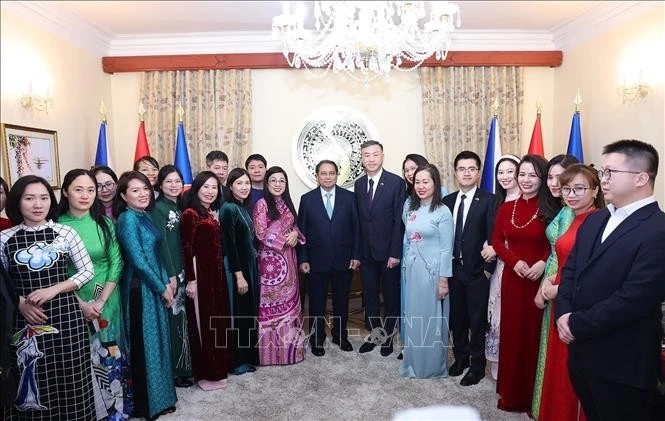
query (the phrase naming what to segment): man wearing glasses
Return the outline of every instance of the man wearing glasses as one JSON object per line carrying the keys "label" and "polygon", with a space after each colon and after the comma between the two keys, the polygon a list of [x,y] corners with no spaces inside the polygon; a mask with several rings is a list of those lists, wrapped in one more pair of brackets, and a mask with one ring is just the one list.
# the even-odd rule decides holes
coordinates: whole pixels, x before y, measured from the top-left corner
{"label": "man wearing glasses", "polygon": [[579,230],[576,243],[563,269],[555,309],[560,339],[569,345],[568,369],[572,383],[589,420],[648,420],[648,397],[658,381],[661,332],[661,304],[665,299],[665,214],[660,209],[653,195],[658,166],[658,153],[652,145],[636,140],[621,140],[603,147],[603,168],[599,172],[604,197],[609,204],[606,209],[589,215]]}
{"label": "man wearing glasses", "polygon": [[477,384],[485,375],[485,334],[487,326],[487,310],[489,295],[489,277],[495,265],[495,259],[490,264],[484,260],[481,254],[484,245],[491,243],[495,217],[494,204],[494,195],[478,188],[481,165],[480,157],[472,151],[462,151],[454,159],[455,177],[460,190],[444,197],[443,202],[451,211],[454,223],[453,276],[449,281],[450,293],[450,329],[452,333],[455,361],[449,370],[449,376],[460,376],[466,367],[471,367],[459,384],[466,386]]}

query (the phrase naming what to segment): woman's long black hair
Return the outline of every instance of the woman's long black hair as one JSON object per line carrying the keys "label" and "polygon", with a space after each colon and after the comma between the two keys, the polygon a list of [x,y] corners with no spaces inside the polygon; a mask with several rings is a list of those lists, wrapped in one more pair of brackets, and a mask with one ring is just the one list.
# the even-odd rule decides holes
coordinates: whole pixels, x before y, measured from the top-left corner
{"label": "woman's long black hair", "polygon": [[233,183],[244,175],[251,179],[248,172],[242,168],[235,168],[228,173],[226,186],[229,188],[228,197],[225,197],[225,200],[237,204],[237,205],[246,209],[249,211],[251,208],[251,194],[243,201],[241,202],[234,196],[231,190]]}
{"label": "woman's long black hair", "polygon": [[[414,185],[416,176],[420,171],[425,171],[429,173],[434,183],[434,191],[430,206],[429,212],[433,212],[439,207],[443,205],[441,193],[441,179],[440,174],[436,166],[432,164],[426,164],[426,165],[418,167],[414,173]],[[410,196],[410,205],[409,210],[412,211],[416,210],[420,207],[421,201],[413,187]]]}
{"label": "woman's long black hair", "polygon": [[[424,156],[417,154],[407,154],[402,164],[402,169],[403,177],[405,181],[406,185],[406,193],[407,197],[410,196],[413,190],[413,184],[409,183],[405,174],[404,167],[407,161],[413,161],[417,167],[424,167],[428,165],[429,161]],[[414,174],[415,176],[415,171]]]}
{"label": "woman's long black hair", "polygon": [[[498,175],[499,165],[504,162],[512,162],[515,166],[515,172],[514,174],[515,182],[517,182],[517,170],[520,160],[517,156],[511,155],[505,155],[500,158],[495,165],[494,178],[495,176],[495,202],[494,207],[495,213],[498,209],[505,201],[507,195],[507,191],[505,189],[498,181]],[[519,185],[517,188],[519,189]]]}
{"label": "woman's long black hair", "polygon": [[57,216],[57,210],[58,206],[53,189],[49,183],[44,178],[34,175],[26,175],[19,178],[12,186],[10,190],[7,194],[7,198],[6,202],[5,211],[10,220],[18,224],[24,222],[24,218],[20,211],[20,200],[28,185],[33,184],[42,184],[46,189],[49,195],[51,203],[46,217],[46,221],[52,220],[56,220]]}
{"label": "woman's long black hair", "polygon": [[[112,240],[111,230],[108,225],[113,223],[105,214],[103,207],[96,194],[97,188],[97,182],[91,171],[83,169],[74,169],[65,174],[62,184],[62,192],[57,213],[60,216],[68,212],[70,208],[68,197],[64,193],[68,191],[69,186],[73,183],[75,179],[81,176],[86,176],[90,178],[95,188],[95,198],[89,211],[92,218],[97,225],[97,232],[99,237],[103,244],[104,248],[108,247]],[[102,234],[100,236],[100,229]]]}
{"label": "woman's long black hair", "polygon": [[267,170],[264,181],[264,196],[267,206],[269,219],[273,221],[279,219],[280,215],[276,205],[275,197],[271,194],[268,187],[269,183],[269,177],[275,174],[280,173],[284,174],[286,182],[285,188],[281,196],[294,218],[298,218],[289,192],[289,183],[287,174],[280,166],[272,166]]}
{"label": "woman's long black hair", "polygon": [[[202,171],[193,180],[191,187],[183,197],[184,199],[183,204],[185,209],[191,208],[197,211],[200,217],[205,217],[208,215],[208,211],[199,200],[198,193],[199,191],[210,178],[214,179],[216,184],[218,184],[218,180],[216,175],[210,171]],[[210,205],[210,210],[218,210],[220,202],[217,197]],[[222,194],[218,185],[218,194]]]}

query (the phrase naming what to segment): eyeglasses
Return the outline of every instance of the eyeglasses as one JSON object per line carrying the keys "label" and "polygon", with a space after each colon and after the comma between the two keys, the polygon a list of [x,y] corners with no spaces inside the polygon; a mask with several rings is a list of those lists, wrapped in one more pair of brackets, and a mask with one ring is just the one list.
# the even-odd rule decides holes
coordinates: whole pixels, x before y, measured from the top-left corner
{"label": "eyeglasses", "polygon": [[468,172],[470,173],[474,173],[478,171],[478,168],[476,167],[467,167],[469,168],[463,167],[460,167],[456,168],[456,171],[460,173],[464,173]]}
{"label": "eyeglasses", "polygon": [[269,179],[268,182],[270,184],[276,185],[281,184],[286,184],[286,180],[282,179],[277,180],[275,179]]}
{"label": "eyeglasses", "polygon": [[565,186],[560,189],[562,196],[569,196],[572,191],[573,195],[579,197],[579,196],[583,196],[585,193],[590,187],[585,187],[579,186],[573,187]]}
{"label": "eyeglasses", "polygon": [[598,170],[598,176],[601,180],[605,176],[607,177],[607,181],[611,179],[613,173],[625,173],[636,174],[640,174],[640,172],[623,170],[607,169],[600,169],[602,170]]}
{"label": "eyeglasses", "polygon": [[168,185],[182,185],[183,183],[183,181],[179,179],[175,179],[177,180],[165,180],[164,183]]}
{"label": "eyeglasses", "polygon": [[116,183],[114,182],[106,182],[108,183],[101,184],[97,184],[97,190],[100,191],[100,192],[105,190],[110,191],[116,186]]}

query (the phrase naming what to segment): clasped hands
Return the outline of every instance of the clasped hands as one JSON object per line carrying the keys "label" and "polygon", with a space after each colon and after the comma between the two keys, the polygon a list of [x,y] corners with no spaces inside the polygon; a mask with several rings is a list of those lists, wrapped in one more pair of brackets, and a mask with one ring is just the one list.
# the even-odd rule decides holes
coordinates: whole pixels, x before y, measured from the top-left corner
{"label": "clasped hands", "polygon": [[297,230],[293,229],[295,230],[293,230],[287,234],[286,238],[285,245],[289,247],[293,247],[297,244],[299,235]]}
{"label": "clasped hands", "polygon": [[529,279],[535,281],[539,279],[542,275],[544,270],[545,263],[541,260],[538,261],[531,266],[522,260],[519,260],[515,265],[513,269],[516,274],[521,277]]}

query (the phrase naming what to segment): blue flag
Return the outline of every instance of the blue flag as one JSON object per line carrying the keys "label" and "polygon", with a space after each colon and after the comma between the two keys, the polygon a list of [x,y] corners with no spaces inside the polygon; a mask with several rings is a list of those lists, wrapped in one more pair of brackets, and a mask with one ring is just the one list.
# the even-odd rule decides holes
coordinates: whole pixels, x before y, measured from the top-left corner
{"label": "blue flag", "polygon": [[108,166],[112,168],[108,144],[106,134],[106,122],[102,121],[100,125],[95,161],[95,165],[104,165]]}
{"label": "blue flag", "polygon": [[574,156],[582,163],[584,162],[583,153],[581,130],[580,117],[580,113],[576,111],[573,116],[572,121],[569,139],[567,150],[567,154]]}
{"label": "blue flag", "polygon": [[182,120],[178,126],[177,139],[176,144],[174,164],[182,174],[183,180],[184,187],[190,187],[193,180],[191,168],[185,136]]}
{"label": "blue flag", "polygon": [[495,192],[495,166],[502,155],[499,132],[497,128],[497,118],[495,115],[491,120],[488,139],[480,187],[480,189],[491,193]]}

